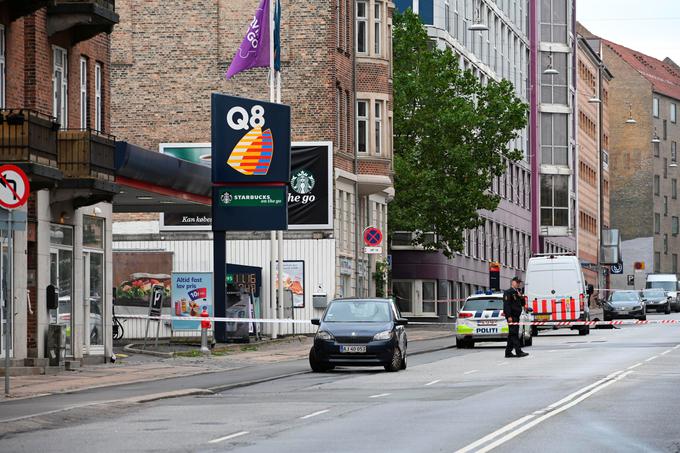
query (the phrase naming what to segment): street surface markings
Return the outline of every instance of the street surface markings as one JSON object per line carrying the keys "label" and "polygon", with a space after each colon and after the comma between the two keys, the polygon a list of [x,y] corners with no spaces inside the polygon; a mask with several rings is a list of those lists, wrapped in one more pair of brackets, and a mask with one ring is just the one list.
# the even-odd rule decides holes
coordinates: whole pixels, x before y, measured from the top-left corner
{"label": "street surface markings", "polygon": [[441,381],[441,379],[437,379],[437,380],[432,381],[426,384],[425,385],[425,386],[429,386],[437,383]]}
{"label": "street surface markings", "polygon": [[642,365],[642,362],[638,362],[640,363],[637,363],[627,368],[627,370],[631,370]]}
{"label": "street surface markings", "polygon": [[242,431],[230,435],[215,439],[209,441],[209,443],[218,443],[223,441],[228,440],[245,435],[250,433],[247,431]]}
{"label": "street surface markings", "polygon": [[671,350],[673,349],[668,349],[670,350],[667,350],[661,353],[660,355],[665,355],[673,351]]}
{"label": "street surface markings", "polygon": [[390,395],[392,393],[381,393],[383,394],[378,394],[370,396],[368,397],[371,398],[378,398]]}
{"label": "street surface markings", "polygon": [[[630,370],[625,372],[621,371],[617,371],[598,381],[585,387],[546,407],[511,423],[466,446],[456,451],[456,453],[466,453],[474,450],[475,452],[482,453],[487,452],[507,442],[517,436],[551,417],[560,413],[574,406],[596,393],[632,373],[634,372]],[[513,431],[481,449],[477,448],[497,438],[509,431]]]}
{"label": "street surface markings", "polygon": [[478,370],[472,370],[468,371],[463,373],[465,375],[466,375],[478,372]]}
{"label": "street surface markings", "polygon": [[324,409],[326,410],[322,410],[303,416],[298,418],[302,420],[310,418],[326,413],[330,411],[330,409]]}
{"label": "street surface markings", "polygon": [[510,362],[504,361],[503,362],[499,362],[498,364],[499,366],[506,365]]}
{"label": "street surface markings", "polygon": [[657,356],[653,356],[645,360],[645,362],[648,362],[654,360],[659,357],[658,354]]}
{"label": "street surface markings", "polygon": [[677,349],[680,348],[680,344],[678,346],[677,344],[674,348],[673,346],[673,349]]}

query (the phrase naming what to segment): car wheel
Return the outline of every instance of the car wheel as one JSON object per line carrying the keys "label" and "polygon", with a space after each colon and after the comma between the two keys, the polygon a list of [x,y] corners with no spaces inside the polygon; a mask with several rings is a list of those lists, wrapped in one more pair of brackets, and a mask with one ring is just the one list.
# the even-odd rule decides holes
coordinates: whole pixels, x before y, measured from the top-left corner
{"label": "car wheel", "polygon": [[402,359],[401,368],[399,369],[404,370],[407,368],[407,362],[406,353],[405,353]]}
{"label": "car wheel", "polygon": [[392,358],[389,364],[384,366],[385,370],[389,372],[396,372],[402,369],[402,365],[403,359],[402,354],[399,348],[395,347]]}
{"label": "car wheel", "polygon": [[669,303],[666,308],[665,313],[666,314],[670,314],[671,312],[671,307],[670,303]]}
{"label": "car wheel", "polygon": [[538,328],[537,326],[531,326],[531,337],[538,336],[539,333]]}
{"label": "car wheel", "polygon": [[325,365],[318,360],[315,354],[313,346],[309,354],[309,362],[313,372],[325,372],[335,367],[326,365]]}
{"label": "car wheel", "polygon": [[641,321],[646,321],[647,319],[646,313],[645,315],[643,315],[638,319]]}
{"label": "car wheel", "polygon": [[532,346],[533,342],[533,337],[529,336],[529,337],[524,339],[524,345],[522,345],[528,347]]}
{"label": "car wheel", "polygon": [[612,317],[610,315],[604,314],[603,316],[603,320],[607,322],[612,321]]}
{"label": "car wheel", "polygon": [[584,335],[588,335],[590,331],[590,326],[583,326],[579,328],[579,335],[584,336]]}

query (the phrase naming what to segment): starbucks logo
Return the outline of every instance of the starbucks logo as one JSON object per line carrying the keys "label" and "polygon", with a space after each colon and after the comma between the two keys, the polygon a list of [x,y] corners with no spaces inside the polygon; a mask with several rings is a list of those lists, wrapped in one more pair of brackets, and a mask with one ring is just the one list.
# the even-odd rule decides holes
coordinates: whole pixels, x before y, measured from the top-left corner
{"label": "starbucks logo", "polygon": [[230,204],[233,199],[233,197],[229,192],[225,192],[221,194],[220,198],[221,200],[225,205]]}
{"label": "starbucks logo", "polygon": [[303,194],[307,194],[311,192],[314,187],[315,183],[315,178],[311,173],[304,170],[299,170],[292,176],[291,181],[291,186],[296,193]]}

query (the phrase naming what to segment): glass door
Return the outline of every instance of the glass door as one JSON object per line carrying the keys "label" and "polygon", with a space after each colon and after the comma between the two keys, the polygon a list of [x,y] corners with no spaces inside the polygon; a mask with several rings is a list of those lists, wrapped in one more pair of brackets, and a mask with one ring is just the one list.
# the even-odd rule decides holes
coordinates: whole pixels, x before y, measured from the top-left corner
{"label": "glass door", "polygon": [[84,348],[86,353],[103,353],[104,349],[104,326],[103,322],[104,306],[104,287],[103,283],[104,275],[104,253],[97,251],[85,251],[83,255],[84,273],[84,296],[83,307],[85,331],[90,333],[84,336]]}
{"label": "glass door", "polygon": [[72,344],[73,332],[73,271],[74,267],[73,258],[73,229],[69,226],[51,224],[50,227],[50,284],[56,287],[58,298],[58,309],[49,311],[50,322],[61,324],[65,326],[66,334],[66,356],[73,356]]}

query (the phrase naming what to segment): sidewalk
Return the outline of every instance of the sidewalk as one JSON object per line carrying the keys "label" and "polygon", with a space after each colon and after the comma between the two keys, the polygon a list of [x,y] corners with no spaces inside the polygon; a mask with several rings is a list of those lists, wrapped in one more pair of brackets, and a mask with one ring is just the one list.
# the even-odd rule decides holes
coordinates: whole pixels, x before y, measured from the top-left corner
{"label": "sidewalk", "polygon": [[[276,341],[270,341],[254,344],[217,344],[211,357],[194,356],[198,348],[171,358],[158,357],[138,354],[117,353],[118,359],[114,364],[108,364],[85,366],[74,371],[64,371],[54,375],[16,376],[11,378],[11,397],[0,396],[0,404],[4,401],[118,385],[234,370],[260,364],[275,363],[302,359],[306,358],[312,343],[312,337],[297,336]],[[435,326],[431,328],[409,328],[407,334],[410,342],[448,337],[454,334],[450,328]]]}

